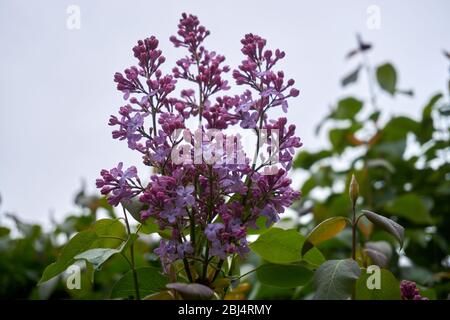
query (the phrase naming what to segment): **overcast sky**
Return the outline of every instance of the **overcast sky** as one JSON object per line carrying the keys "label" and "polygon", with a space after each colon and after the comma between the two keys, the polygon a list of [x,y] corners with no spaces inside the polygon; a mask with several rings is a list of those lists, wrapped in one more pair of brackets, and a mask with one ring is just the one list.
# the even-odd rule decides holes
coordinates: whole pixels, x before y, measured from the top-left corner
{"label": "overcast sky", "polygon": [[[127,165],[140,165],[140,156],[128,150],[125,143],[112,140],[108,119],[123,102],[112,81],[113,74],[135,63],[131,50],[136,40],[152,35],[158,37],[167,60],[166,71],[184,52],[171,46],[167,38],[175,32],[181,11],[196,14],[211,33],[206,43],[207,47],[226,55],[228,63],[233,67],[241,61],[240,40],[245,33],[253,32],[267,38],[270,47],[284,49],[287,54],[283,67],[287,76],[295,79],[301,92],[300,97],[290,105],[289,120],[296,124],[305,148],[313,150],[323,145],[325,140],[314,135],[314,127],[338,98],[353,92],[365,99],[365,86],[342,90],[338,81],[357,63],[344,61],[344,54],[355,45],[355,33],[360,32],[367,41],[374,43],[375,49],[370,58],[373,64],[393,61],[400,73],[399,86],[406,89],[414,88],[415,98],[397,97],[393,102],[383,96],[379,102],[390,113],[417,116],[421,108],[431,94],[444,88],[448,73],[448,63],[442,56],[442,49],[450,50],[450,1],[330,1],[149,1],[34,1],[0,0],[0,71],[0,192],[2,199],[1,211],[12,211],[31,221],[47,222],[51,211],[60,219],[73,208],[73,196],[84,178],[89,190],[93,191],[95,179],[102,168],[110,168],[122,160]],[[372,5],[377,5],[381,12],[380,29],[372,30],[367,28],[367,8]],[[68,5],[77,5],[81,13],[80,30],[67,29]]]}

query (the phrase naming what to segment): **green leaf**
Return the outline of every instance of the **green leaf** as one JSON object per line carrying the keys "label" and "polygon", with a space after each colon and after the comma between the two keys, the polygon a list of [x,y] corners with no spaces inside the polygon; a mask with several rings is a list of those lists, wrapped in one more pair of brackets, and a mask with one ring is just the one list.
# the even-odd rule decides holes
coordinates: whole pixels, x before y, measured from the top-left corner
{"label": "green leaf", "polygon": [[166,286],[169,289],[175,290],[177,292],[186,300],[209,300],[214,296],[214,291],[210,288],[204,285],[196,283],[189,283],[191,284],[183,283],[171,283]]}
{"label": "green leaf", "polygon": [[357,262],[351,259],[346,259],[344,260],[331,260],[327,261],[320,266],[315,273],[314,278],[314,284],[316,288],[314,299],[319,300],[344,300],[350,298],[356,281],[359,277],[361,272]]}
{"label": "green leaf", "polygon": [[335,119],[343,120],[348,119],[353,120],[356,115],[362,108],[363,104],[362,101],[356,99],[352,97],[348,97],[339,101],[337,107],[334,111],[331,117]]}
{"label": "green leaf", "polygon": [[115,219],[100,219],[88,230],[82,231],[73,236],[63,248],[56,262],[52,263],[45,269],[38,285],[49,280],[63,272],[71,265],[75,262],[75,256],[93,248],[117,248],[123,241],[117,238],[125,237],[126,233],[125,228],[119,220]]}
{"label": "green leaf", "polygon": [[98,239],[93,243],[92,248],[97,248],[101,247],[110,248],[115,248],[119,246],[123,241],[117,238],[126,239],[127,233],[123,224],[117,219],[100,219],[93,225],[91,229],[94,230],[98,237]]}
{"label": "green leaf", "polygon": [[357,65],[359,66],[353,71],[346,76],[341,80],[341,85],[344,87],[348,85],[357,81],[358,77],[360,71],[362,66],[361,65]]}
{"label": "green leaf", "polygon": [[376,71],[376,77],[379,84],[382,89],[392,95],[394,95],[396,91],[397,81],[397,74],[395,69],[392,64],[388,63],[387,63],[378,67]]}
{"label": "green leaf", "polygon": [[[168,279],[160,272],[160,270],[154,267],[142,267],[136,269],[137,277],[139,285],[139,291],[141,298],[165,289],[166,284],[168,283]],[[112,289],[111,296],[112,299],[123,298],[127,299],[131,299],[135,298],[135,291],[133,274],[131,270],[124,274],[122,278],[117,281],[114,285]]]}
{"label": "green leaf", "polygon": [[[250,245],[250,248],[264,259],[275,264],[287,264],[302,261],[301,252],[305,239],[305,238],[295,230],[285,230],[277,228],[271,228],[270,230],[260,235],[258,239]],[[312,248],[303,258],[303,260],[312,265],[317,266],[326,261],[322,254],[317,248]]]}
{"label": "green leaf", "polygon": [[63,249],[57,261],[49,265],[44,271],[41,279],[38,284],[42,284],[44,282],[49,280],[63,272],[71,265],[75,262],[74,257],[79,254],[89,249],[93,245],[94,241],[98,239],[98,235],[93,230],[86,230],[88,231],[83,231],[75,235],[67,244]]}
{"label": "green leaf", "polygon": [[302,255],[303,255],[315,246],[335,236],[341,232],[347,225],[348,219],[344,217],[333,217],[323,221],[318,225],[310,232],[306,238],[305,243],[302,249]]}
{"label": "green leaf", "polygon": [[0,237],[6,236],[10,234],[10,229],[6,228],[7,227],[0,226]]}
{"label": "green leaf", "polygon": [[386,210],[390,213],[397,216],[402,217],[416,224],[432,224],[433,222],[428,209],[424,202],[418,195],[411,193],[397,197],[386,205]]}
{"label": "green leaf", "polygon": [[363,214],[367,217],[367,219],[371,222],[376,226],[384,230],[394,236],[399,242],[401,246],[403,246],[404,236],[404,229],[402,226],[390,219],[367,210],[362,210]]}
{"label": "green leaf", "polygon": [[[400,286],[399,282],[392,273],[385,269],[380,269],[380,285],[379,289],[373,287],[373,278],[377,274],[371,273],[363,272],[359,278],[356,283],[355,290],[355,300],[401,300]],[[372,276],[370,280],[369,278]]]}
{"label": "green leaf", "polygon": [[[262,216],[261,216],[257,218],[256,223],[255,223],[258,228],[259,229],[250,228],[247,230],[247,234],[250,235],[256,235],[261,234],[267,231],[268,229],[268,227],[266,225],[267,218]],[[270,226],[269,227],[270,229]]]}
{"label": "green leaf", "polygon": [[156,223],[154,218],[152,217],[150,217],[142,223],[140,230],[141,233],[148,234],[157,233],[161,231],[159,228],[158,224]]}
{"label": "green leaf", "polygon": [[120,247],[116,249],[104,248],[96,248],[88,250],[74,257],[77,261],[83,259],[89,262],[94,266],[95,270],[99,270],[101,268],[102,264],[106,262],[109,258],[116,254],[121,252],[126,242],[123,242],[123,243]]}
{"label": "green leaf", "polygon": [[293,168],[298,168],[308,170],[312,165],[318,161],[332,156],[332,152],[328,150],[323,150],[315,153],[311,153],[307,151],[301,151],[297,156],[294,161],[293,166]]}
{"label": "green leaf", "polygon": [[264,264],[258,268],[256,273],[258,280],[262,283],[266,285],[285,288],[291,288],[304,285],[310,280],[313,275],[312,271],[303,266],[297,265],[288,265],[268,264]]}

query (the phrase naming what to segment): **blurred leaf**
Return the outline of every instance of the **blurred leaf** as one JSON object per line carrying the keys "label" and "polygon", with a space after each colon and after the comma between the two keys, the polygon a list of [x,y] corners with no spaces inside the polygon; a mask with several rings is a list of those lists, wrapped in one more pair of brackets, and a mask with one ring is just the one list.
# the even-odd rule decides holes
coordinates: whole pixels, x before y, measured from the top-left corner
{"label": "blurred leaf", "polygon": [[400,225],[392,220],[385,217],[377,214],[373,212],[366,210],[362,210],[363,213],[368,219],[370,221],[376,226],[384,230],[394,236],[399,242],[401,246],[403,245],[404,237],[404,228]]}
{"label": "blurred leaf", "polygon": [[417,133],[417,137],[420,143],[424,143],[432,139],[434,129],[432,115],[432,111],[437,102],[444,96],[440,93],[433,96],[424,108],[422,114],[422,119],[420,125],[421,126]]}
{"label": "blurred leaf", "polygon": [[356,281],[359,277],[361,272],[357,262],[351,259],[346,259],[344,260],[331,260],[327,261],[320,266],[315,273],[314,278],[314,282],[316,289],[314,299],[319,300],[345,300],[350,298]]}
{"label": "blurred leaf", "polygon": [[264,264],[258,268],[256,274],[259,281],[264,284],[271,286],[287,288],[291,288],[304,285],[308,281],[312,278],[313,272],[305,267],[298,265],[288,265],[268,264]]}
{"label": "blurred leaf", "polygon": [[248,229],[247,234],[250,235],[255,235],[263,233],[267,231],[268,229],[267,225],[266,227],[266,222],[267,218],[262,216],[259,216],[256,221],[256,225],[258,228],[259,229],[250,228]]}
{"label": "blurred leaf", "polygon": [[350,73],[341,80],[341,85],[344,87],[348,85],[357,81],[359,73],[361,69],[361,65],[358,65],[356,69]]}
{"label": "blurred leaf", "polygon": [[311,153],[306,151],[301,151],[297,156],[294,161],[293,166],[293,168],[299,168],[307,170],[315,163],[318,161],[332,156],[332,152],[327,150],[323,150],[315,153]]}
{"label": "blurred leaf", "polygon": [[432,224],[432,219],[426,206],[422,199],[418,195],[411,193],[397,197],[393,200],[386,205],[386,210],[390,213],[397,216],[402,217],[416,224]]}
{"label": "blurred leaf", "polygon": [[6,236],[10,234],[10,229],[6,228],[7,227],[0,226],[0,237]]}
{"label": "blurred leaf", "polygon": [[392,64],[388,63],[382,65],[377,68],[376,73],[377,80],[381,88],[392,95],[394,95],[396,91],[397,79],[397,74]]}
{"label": "blurred leaf", "polygon": [[179,293],[185,300],[210,300],[214,295],[214,291],[210,288],[204,285],[196,283],[192,283],[188,284],[184,283],[170,283],[166,285],[167,288],[172,289]]}
{"label": "blurred leaf", "polygon": [[139,201],[137,197],[127,200],[125,200],[121,201],[122,206],[127,210],[134,219],[140,223],[143,223],[140,214],[146,207],[146,205]]}
{"label": "blurred leaf", "polygon": [[302,255],[303,255],[315,246],[333,237],[341,232],[347,225],[348,219],[344,217],[331,217],[317,225],[308,235],[303,246],[302,251]]}
{"label": "blurred leaf", "polygon": [[[141,297],[145,297],[153,293],[161,292],[159,291],[164,290],[168,280],[165,276],[161,274],[160,270],[154,267],[142,267],[136,269],[137,277],[139,285],[139,292]],[[120,298],[129,299],[135,299],[135,291],[133,274],[132,270],[131,270],[124,274],[122,278],[115,283],[111,293],[111,298],[114,299]]]}
{"label": "blurred leaf", "polygon": [[370,274],[364,271],[357,281],[355,288],[355,296],[356,300],[401,300],[400,286],[399,282],[392,273],[385,269],[380,269],[380,289],[375,288],[371,289],[369,288],[368,283],[369,277],[375,274]]}
{"label": "blurred leaf", "polygon": [[337,107],[334,111],[331,116],[333,119],[337,119],[342,120],[348,119],[353,120],[356,115],[362,108],[363,104],[362,101],[356,99],[352,97],[348,97],[340,100]]}
{"label": "blurred leaf", "polygon": [[[301,254],[301,249],[304,243],[305,238],[295,230],[285,230],[277,228],[271,228],[270,230],[264,233],[254,242],[250,244],[250,248],[264,259],[275,264],[288,264],[302,260]],[[303,258],[303,260],[314,266],[318,266],[325,260],[323,256],[317,248],[312,248]]]}

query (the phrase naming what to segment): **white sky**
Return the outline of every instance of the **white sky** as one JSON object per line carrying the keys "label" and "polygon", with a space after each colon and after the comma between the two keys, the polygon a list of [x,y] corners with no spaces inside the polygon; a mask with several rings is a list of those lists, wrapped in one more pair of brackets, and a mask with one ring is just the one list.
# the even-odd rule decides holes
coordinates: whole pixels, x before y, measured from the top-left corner
{"label": "white sky", "polygon": [[[240,40],[245,33],[253,32],[267,38],[270,47],[283,49],[288,54],[283,64],[286,76],[294,78],[302,94],[291,104],[288,119],[296,124],[306,149],[316,149],[324,144],[325,139],[314,137],[313,129],[336,99],[354,91],[364,98],[365,86],[342,90],[338,81],[356,64],[343,61],[344,54],[355,45],[355,33],[360,32],[366,40],[376,45],[370,61],[377,63],[393,61],[400,73],[399,87],[415,89],[415,99],[397,97],[393,103],[383,95],[379,103],[392,114],[402,113],[416,116],[431,93],[444,89],[448,73],[448,63],[442,56],[442,49],[450,50],[450,1],[398,1],[207,1],[33,1],[1,0],[0,5],[0,69],[3,75],[0,80],[0,192],[2,199],[0,211],[14,211],[27,220],[46,222],[51,211],[59,218],[72,210],[73,197],[82,179],[86,180],[89,190],[94,190],[95,179],[102,168],[110,168],[122,160],[127,165],[140,165],[140,156],[128,150],[125,144],[111,139],[111,128],[106,125],[110,114],[115,114],[123,101],[112,80],[113,74],[135,63],[131,50],[137,39],[156,34],[167,58],[166,71],[184,52],[171,46],[167,38],[176,32],[179,15],[184,11],[198,15],[202,23],[212,31],[205,46],[226,55],[228,63],[233,67],[241,61]],[[76,4],[81,8],[81,30],[67,30],[67,5]],[[367,7],[376,4],[381,10],[381,30],[370,30],[366,27]]]}

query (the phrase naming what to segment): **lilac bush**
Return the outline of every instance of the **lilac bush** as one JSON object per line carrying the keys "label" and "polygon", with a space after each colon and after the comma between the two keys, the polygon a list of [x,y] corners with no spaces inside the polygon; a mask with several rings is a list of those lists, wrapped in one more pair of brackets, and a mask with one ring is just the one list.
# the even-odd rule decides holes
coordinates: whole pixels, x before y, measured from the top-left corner
{"label": "lilac bush", "polygon": [[[295,149],[302,146],[300,138],[295,136],[295,125],[288,125],[286,118],[270,119],[270,111],[277,109],[287,112],[289,100],[299,95],[292,79],[286,79],[283,71],[274,70],[278,63],[286,54],[278,49],[274,51],[267,48],[266,40],[257,35],[247,34],[241,41],[244,60],[232,73],[237,92],[242,87],[240,94],[226,95],[232,84],[225,78],[231,69],[225,63],[225,57],[204,47],[204,41],[211,34],[194,15],[183,14],[178,25],[178,33],[170,38],[175,47],[184,49],[186,55],[177,61],[170,74],[164,74],[162,70],[165,59],[154,36],[137,42],[132,51],[138,64],[115,74],[114,79],[126,102],[119,110],[119,116],[111,116],[108,124],[114,128],[112,135],[114,139],[125,140],[129,148],[139,153],[144,164],[152,168],[150,177],[140,179],[134,165],[125,170],[122,163],[110,170],[103,170],[96,184],[112,206],[135,201],[141,202],[140,222],[157,224],[160,230],[170,234],[170,239],[162,239],[155,252],[159,255],[165,274],[174,275],[174,262],[182,261],[187,279],[191,282],[210,283],[217,277],[227,256],[244,256],[248,251],[247,234],[249,229],[258,229],[257,221],[263,219],[267,227],[278,221],[279,215],[301,195],[292,189],[287,173],[291,166]],[[234,127],[257,138],[254,154],[246,154],[241,141],[241,134],[228,132]],[[194,272],[195,264],[200,264],[202,272]],[[276,153],[278,165],[269,160]],[[221,133],[221,138],[210,134],[211,131]],[[263,152],[271,155],[264,159]],[[234,152],[227,152],[230,145]],[[189,128],[188,124],[197,123]]]}

